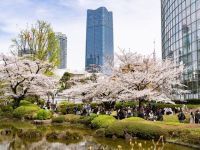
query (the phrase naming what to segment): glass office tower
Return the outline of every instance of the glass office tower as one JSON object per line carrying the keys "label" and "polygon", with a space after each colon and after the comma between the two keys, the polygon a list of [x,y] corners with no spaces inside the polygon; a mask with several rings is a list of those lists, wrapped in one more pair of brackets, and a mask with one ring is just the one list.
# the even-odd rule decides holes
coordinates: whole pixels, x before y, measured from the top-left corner
{"label": "glass office tower", "polygon": [[60,50],[60,63],[58,67],[60,69],[66,69],[67,67],[67,37],[66,35],[59,32],[55,34],[57,35],[56,36],[59,42]]}
{"label": "glass office tower", "polygon": [[164,59],[168,57],[172,58],[178,64],[183,63],[186,68],[184,72],[182,77],[183,83],[187,85],[187,89],[192,91],[184,96],[184,98],[189,99],[193,99],[200,98],[200,0],[161,0],[161,7],[162,29],[162,58]]}
{"label": "glass office tower", "polygon": [[90,72],[99,71],[105,63],[107,58],[114,60],[113,39],[113,17],[112,12],[109,12],[105,7],[101,7],[95,10],[87,10],[87,24],[86,43],[86,56],[85,65],[86,71]]}

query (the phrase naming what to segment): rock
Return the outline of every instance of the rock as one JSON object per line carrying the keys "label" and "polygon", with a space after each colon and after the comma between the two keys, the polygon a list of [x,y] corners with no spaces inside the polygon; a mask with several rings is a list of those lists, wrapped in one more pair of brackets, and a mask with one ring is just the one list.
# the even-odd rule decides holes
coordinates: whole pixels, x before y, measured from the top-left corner
{"label": "rock", "polygon": [[132,136],[130,134],[126,133],[125,134],[124,136],[126,140],[128,140],[132,139]]}
{"label": "rock", "polygon": [[112,135],[112,139],[114,140],[118,138],[117,137],[116,135]]}
{"label": "rock", "polygon": [[33,122],[32,123],[37,125],[46,124],[51,124],[52,121],[50,120],[33,120]]}

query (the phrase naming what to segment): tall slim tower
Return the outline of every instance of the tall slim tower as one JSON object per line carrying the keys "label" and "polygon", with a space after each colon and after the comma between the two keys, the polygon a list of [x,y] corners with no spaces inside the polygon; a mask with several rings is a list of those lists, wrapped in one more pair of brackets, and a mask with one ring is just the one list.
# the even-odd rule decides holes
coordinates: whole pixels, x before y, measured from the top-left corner
{"label": "tall slim tower", "polygon": [[66,35],[59,32],[55,34],[57,35],[56,36],[59,41],[60,51],[60,64],[58,68],[61,69],[66,69],[67,67],[67,36]]}
{"label": "tall slim tower", "polygon": [[108,58],[113,60],[114,58],[113,38],[113,17],[112,12],[108,11],[105,7],[101,7],[95,10],[87,10],[87,24],[86,43],[86,50],[85,67],[86,71],[91,72],[99,71],[105,64]]}

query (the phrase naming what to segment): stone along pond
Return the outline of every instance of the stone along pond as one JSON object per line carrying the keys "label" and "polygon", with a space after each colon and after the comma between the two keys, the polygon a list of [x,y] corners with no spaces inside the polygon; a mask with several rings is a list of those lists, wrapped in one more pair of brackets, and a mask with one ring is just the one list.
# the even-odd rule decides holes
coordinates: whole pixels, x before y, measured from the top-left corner
{"label": "stone along pond", "polygon": [[[11,121],[5,120],[7,121],[1,121],[0,126],[0,150],[120,150],[143,149],[147,150],[154,149],[157,141],[156,140],[154,144],[152,141],[147,141],[136,139],[130,140],[132,141],[127,141],[123,139],[116,139],[97,137],[94,136],[94,131],[85,127],[81,125],[72,125],[68,124],[58,125],[34,125],[28,122],[15,121]],[[156,149],[171,150],[191,150],[191,148],[181,146],[172,144],[164,143],[160,142],[156,147]]]}

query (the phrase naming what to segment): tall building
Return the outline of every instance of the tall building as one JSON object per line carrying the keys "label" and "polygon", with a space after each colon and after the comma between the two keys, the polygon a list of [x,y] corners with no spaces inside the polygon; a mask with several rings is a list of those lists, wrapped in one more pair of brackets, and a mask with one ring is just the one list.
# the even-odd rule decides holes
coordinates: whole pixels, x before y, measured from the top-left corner
{"label": "tall building", "polygon": [[58,68],[61,69],[66,69],[67,67],[67,36],[66,35],[59,32],[55,34],[57,35],[56,36],[59,41],[60,51],[60,64]]}
{"label": "tall building", "polygon": [[113,17],[112,12],[108,11],[105,7],[101,7],[95,10],[87,10],[87,24],[86,43],[86,56],[85,65],[86,71],[92,72],[97,71],[101,68],[103,67],[106,62],[107,58],[111,59],[112,60],[114,59],[113,36]]}
{"label": "tall building", "polygon": [[184,84],[187,85],[187,89],[192,91],[183,97],[187,99],[200,98],[200,0],[161,0],[161,6],[162,28],[162,58],[165,59],[168,57],[172,58],[178,64],[183,63],[186,68],[183,74],[182,79]]}

